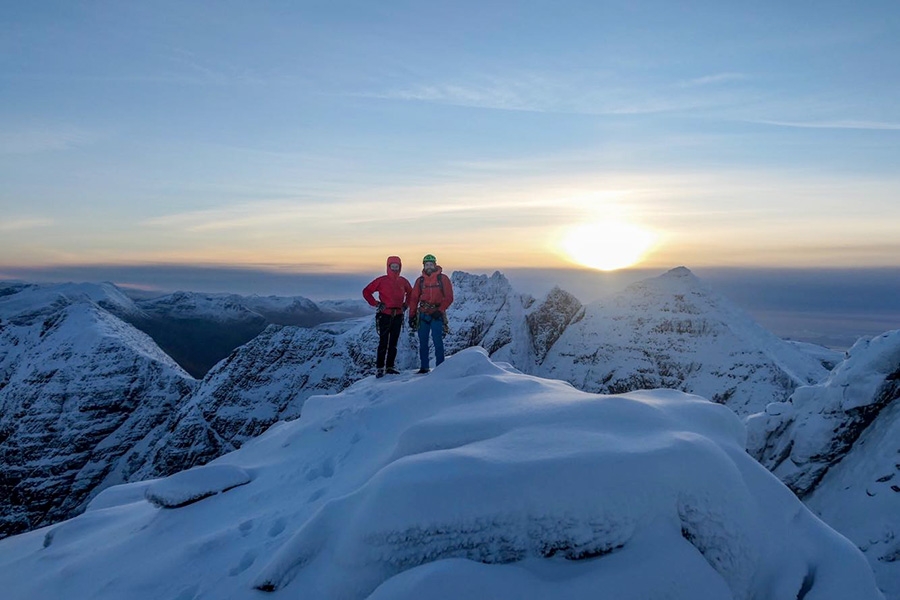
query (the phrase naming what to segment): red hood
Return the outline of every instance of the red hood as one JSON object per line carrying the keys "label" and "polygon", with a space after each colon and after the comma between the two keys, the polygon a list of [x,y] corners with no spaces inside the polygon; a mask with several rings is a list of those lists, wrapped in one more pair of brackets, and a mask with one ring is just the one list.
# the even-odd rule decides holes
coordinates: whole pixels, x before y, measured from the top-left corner
{"label": "red hood", "polygon": [[[388,256],[386,263],[386,271],[388,275],[392,275],[399,276],[400,272],[402,272],[402,262],[399,256]],[[395,262],[401,265],[401,269],[395,273],[390,270],[390,264]]]}

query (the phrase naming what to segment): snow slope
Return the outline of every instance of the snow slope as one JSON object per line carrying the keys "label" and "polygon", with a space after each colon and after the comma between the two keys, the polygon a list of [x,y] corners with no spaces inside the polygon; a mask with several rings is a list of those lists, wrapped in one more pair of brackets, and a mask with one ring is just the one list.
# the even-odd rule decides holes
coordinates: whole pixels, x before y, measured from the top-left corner
{"label": "snow slope", "polygon": [[0,300],[2,304],[0,315],[20,314],[42,310],[57,303],[65,303],[72,304],[80,302],[93,303],[121,317],[141,316],[141,310],[123,291],[111,283],[74,283],[52,284],[36,284],[17,282],[0,281]]}
{"label": "snow slope", "polygon": [[113,286],[89,286],[86,294],[83,286],[27,286],[0,297],[0,478],[0,537],[60,520],[82,509],[86,502],[101,488],[128,480],[138,465],[130,451],[147,436],[156,432],[179,401],[190,393],[197,384],[147,337],[94,302],[122,301]]}
{"label": "snow slope", "polygon": [[765,411],[748,419],[751,453],[788,485],[824,520],[850,538],[866,553],[882,587],[890,598],[900,598],[900,441],[900,329],[869,339],[861,339],[848,351],[848,357],[819,385],[798,388],[788,402],[770,404]]}
{"label": "snow slope", "polygon": [[[8,599],[262,598],[264,589],[286,598],[582,598],[602,593],[611,598],[867,600],[881,598],[868,565],[858,549],[814,517],[793,494],[743,451],[745,429],[731,410],[671,389],[604,397],[580,392],[564,383],[522,375],[476,348],[460,352],[426,378],[410,374],[387,380],[364,379],[338,395],[308,398],[301,419],[280,424],[213,463],[217,473],[182,474],[176,483],[146,482],[109,488],[80,516],[52,527],[0,541],[0,586]],[[205,498],[178,508],[160,508],[145,499],[154,486],[180,497],[180,489]]]}

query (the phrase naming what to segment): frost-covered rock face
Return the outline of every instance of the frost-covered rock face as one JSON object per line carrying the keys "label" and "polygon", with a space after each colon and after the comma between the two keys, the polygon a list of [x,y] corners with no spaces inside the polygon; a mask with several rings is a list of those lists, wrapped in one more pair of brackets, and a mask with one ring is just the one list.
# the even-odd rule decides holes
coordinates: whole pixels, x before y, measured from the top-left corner
{"label": "frost-covered rock face", "polygon": [[819,361],[771,334],[726,300],[708,289],[687,269],[680,267],[661,276],[636,283],[610,299],[586,306],[584,317],[570,325],[532,373],[563,379],[586,391],[617,393],[637,389],[672,388],[698,394],[728,406],[741,415],[757,412],[774,400],[786,400],[796,387],[820,381],[828,373]]}
{"label": "frost-covered rock face", "polygon": [[[485,275],[474,275],[462,272],[454,272],[451,278],[454,289],[454,303],[448,312],[451,333],[445,338],[445,349],[448,355],[476,345],[484,346],[492,354],[511,344],[516,333],[515,320],[523,318],[522,299],[512,288],[505,276],[498,272],[489,277]],[[417,366],[418,340],[411,335],[408,342],[414,360],[410,363],[410,367]]]}
{"label": "frost-covered rock face", "polygon": [[900,329],[871,339],[861,339],[848,353],[848,357],[820,385],[799,387],[787,402],[771,404],[749,421],[752,435],[748,450],[801,497],[810,492],[818,483],[829,467],[841,460],[863,431],[881,414],[885,407],[900,398]]}
{"label": "frost-covered rock face", "polygon": [[489,360],[482,349],[469,349],[453,356],[426,378],[407,373],[392,379],[359,381],[339,395],[308,399],[300,419],[279,424],[211,465],[216,470],[196,470],[159,483],[135,483],[106,490],[85,514],[51,528],[0,541],[0,585],[6,598],[132,599],[205,597],[243,599],[260,598],[260,590],[277,590],[277,596],[329,599],[570,598],[605,596],[635,600],[660,596],[677,600],[759,599],[880,600],[869,566],[857,548],[813,517],[797,498],[744,451],[744,425],[731,411],[700,398],[665,389],[608,397],[582,393],[564,383],[527,376]]}
{"label": "frost-covered rock face", "polygon": [[240,348],[210,371],[197,391],[169,420],[170,434],[152,449],[141,471],[143,477],[165,475],[206,462],[238,447],[247,440],[260,434],[276,421],[297,418],[305,400],[312,395],[338,392],[374,370],[374,349],[377,345],[377,336],[372,319],[359,319],[309,328],[271,325],[255,339]]}
{"label": "frost-covered rock face", "polygon": [[72,290],[49,292],[46,286],[30,286],[0,297],[0,515],[0,537],[58,521],[82,510],[87,501],[103,487],[129,480],[143,459],[129,451],[146,436],[154,435],[178,402],[192,391],[197,384],[146,336],[97,305],[94,300],[109,301]]}
{"label": "frost-covered rock face", "polygon": [[788,402],[769,405],[765,411],[748,419],[751,452],[802,498],[828,523],[849,537],[864,550],[877,574],[879,583],[891,598],[900,598],[900,440],[900,329],[869,339],[862,339],[850,349],[847,360],[840,364],[822,384],[798,388]]}
{"label": "frost-covered rock face", "polygon": [[563,334],[569,325],[581,312],[583,308],[582,304],[571,294],[555,287],[549,293],[543,303],[528,314],[526,318],[532,343],[538,363],[543,361],[552,347]]}

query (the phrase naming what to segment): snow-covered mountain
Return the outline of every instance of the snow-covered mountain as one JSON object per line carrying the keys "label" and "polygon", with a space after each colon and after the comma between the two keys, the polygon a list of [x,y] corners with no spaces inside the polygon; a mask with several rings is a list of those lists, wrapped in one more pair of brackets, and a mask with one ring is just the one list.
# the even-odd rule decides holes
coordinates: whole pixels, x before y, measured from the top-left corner
{"label": "snow-covered mountain", "polygon": [[757,412],[773,401],[787,399],[796,387],[819,382],[827,373],[821,362],[767,331],[728,301],[711,290],[686,268],[680,266],[660,276],[636,283],[611,298],[589,305],[565,331],[533,372],[542,376],[563,379],[586,391],[614,393],[637,389],[672,388],[694,393],[727,405],[741,415]]}
{"label": "snow-covered mountain", "polygon": [[320,305],[304,297],[246,296],[231,294],[208,294],[192,292],[178,292],[161,297],[136,301],[135,305],[141,313],[133,317],[124,316],[129,322],[150,335],[160,346],[192,375],[200,379],[217,363],[229,355],[233,350],[256,337],[270,324],[291,325],[307,327],[322,323],[341,320],[366,314],[371,310],[363,300],[324,303]]}
{"label": "snow-covered mountain", "polygon": [[134,312],[134,305],[112,285],[79,285],[47,286],[4,286],[0,299],[0,536],[21,532],[76,514],[98,489],[128,480],[140,463],[130,451],[145,438],[157,431],[178,403],[196,387],[196,382],[146,336],[108,311]]}
{"label": "snow-covered mountain", "polygon": [[862,339],[849,350],[848,357],[819,385],[798,388],[787,402],[770,404],[764,412],[749,418],[749,451],[810,505],[824,520],[850,538],[864,550],[878,576],[879,584],[892,598],[900,598],[900,441],[900,329],[871,339]]}
{"label": "snow-covered mountain", "polygon": [[759,599],[877,600],[882,597],[860,551],[813,516],[796,497],[744,451],[745,429],[733,412],[704,399],[668,389],[605,397],[581,392],[564,383],[531,377],[489,359],[483,350],[471,349],[457,354],[426,378],[408,374],[382,380],[367,378],[337,395],[308,398],[300,419],[282,423],[211,464],[164,479],[109,488],[94,500],[85,514],[54,526],[0,541],[0,587],[9,599],[260,598],[264,589],[280,596],[325,599],[573,598],[605,596],[621,599]]}
{"label": "snow-covered mountain", "polygon": [[[525,373],[564,379],[583,390],[609,393],[644,388],[672,387],[722,402],[744,416],[767,408],[772,415],[750,417],[751,450],[801,494],[800,481],[772,457],[784,458],[783,448],[815,444],[807,438],[813,429],[790,426],[793,420],[775,420],[794,406],[780,404],[795,392],[802,396],[828,373],[823,365],[838,358],[834,353],[777,339],[708,288],[686,269],[681,268],[637,284],[610,299],[585,306],[565,291],[555,288],[542,301],[516,292],[503,275],[452,274],[457,299],[450,311],[451,333],[446,340],[448,356],[478,344],[496,361],[507,362]],[[205,463],[239,447],[280,420],[296,418],[311,395],[338,393],[373,371],[376,336],[372,316],[310,327],[271,325],[215,366],[199,384],[179,374],[189,393],[158,403],[162,410],[148,417],[140,410],[122,431],[122,441],[108,456],[102,455],[91,468],[113,474],[100,479],[70,479],[78,498],[87,498],[112,481],[131,481],[162,476]],[[231,297],[186,294],[149,307],[143,302],[133,303],[113,286],[73,286],[52,290],[46,286],[11,284],[0,287],[0,299],[9,314],[40,314],[55,305],[81,305],[99,321],[113,323],[131,336],[138,334],[106,311],[146,320],[156,309],[159,320],[170,314],[174,323],[217,320],[232,329],[245,315],[262,313]],[[833,428],[855,430],[839,453],[814,454],[801,470],[818,478],[847,454],[867,456],[852,440],[868,438],[858,411],[837,411],[830,417]],[[864,549],[874,545],[859,536],[887,540],[868,558],[890,564],[892,529],[874,535],[868,522],[855,539]],[[3,353],[12,344],[31,348],[32,362],[41,363],[41,353],[55,351],[42,337],[3,337]],[[399,348],[398,366],[408,370],[417,368],[417,340],[406,329]],[[86,346],[85,354],[72,358],[73,372],[91,368],[93,348]],[[43,524],[78,512],[79,504],[68,501]],[[295,300],[266,298],[259,303],[277,311],[295,304]],[[0,436],[29,435],[7,417]],[[49,496],[67,496],[65,477],[58,487],[41,488]],[[884,409],[880,428],[891,431],[890,412]],[[10,506],[11,522],[31,526]],[[0,313],[3,336],[9,335],[10,322]],[[829,500],[822,500],[819,514],[828,515]],[[43,405],[32,401],[19,415]],[[151,354],[171,362],[156,347]],[[81,431],[75,426],[68,431],[76,439]],[[65,428],[54,433],[61,439],[67,437]],[[844,522],[828,521],[842,531]],[[879,520],[877,509],[870,522]]]}
{"label": "snow-covered mountain", "polygon": [[3,313],[10,314],[41,310],[57,302],[67,302],[71,304],[82,302],[94,304],[122,318],[141,317],[141,309],[119,288],[111,283],[84,283],[42,284],[8,281],[0,281],[0,298],[4,303]]}
{"label": "snow-covered mountain", "polygon": [[[574,296],[556,288],[541,301],[516,293],[502,274],[478,275],[456,272],[452,276],[455,301],[449,312],[451,332],[444,342],[449,355],[475,345],[484,347],[494,359],[509,362],[523,372],[567,380],[581,390],[611,393],[665,387],[696,393],[726,404],[741,414],[749,414],[774,401],[787,399],[796,387],[818,381],[828,374],[820,360],[773,336],[704,285],[686,269],[682,268],[634,285],[608,302],[584,307]],[[378,340],[371,317],[305,329],[272,326],[216,366],[208,375],[173,427],[174,438],[156,454],[207,457],[216,454],[202,448],[206,439],[224,451],[261,432],[274,421],[297,416],[305,399],[314,394],[335,393],[374,371],[374,351]],[[397,365],[407,370],[418,367],[417,340],[407,329],[398,349]],[[161,455],[152,461],[160,465],[175,463]]]}
{"label": "snow-covered mountain", "polygon": [[256,295],[244,296],[233,294],[211,294],[180,291],[165,296],[136,301],[135,305],[148,314],[157,318],[189,320],[194,319],[233,324],[243,322],[263,321],[267,324],[274,324],[308,326],[328,321],[339,320],[352,316],[358,316],[368,309],[364,301],[331,301],[318,304],[307,298],[299,296],[264,296]]}

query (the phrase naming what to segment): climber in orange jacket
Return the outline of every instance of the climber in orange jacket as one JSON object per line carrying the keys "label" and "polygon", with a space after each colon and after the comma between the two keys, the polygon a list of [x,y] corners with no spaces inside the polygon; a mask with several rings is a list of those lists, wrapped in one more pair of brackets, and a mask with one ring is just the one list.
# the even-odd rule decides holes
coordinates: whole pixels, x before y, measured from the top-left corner
{"label": "climber in orange jacket", "polygon": [[[409,281],[400,275],[402,267],[401,259],[396,256],[391,256],[387,259],[386,274],[376,278],[365,287],[362,292],[364,299],[372,306],[376,308],[376,326],[379,336],[379,343],[376,356],[376,377],[380,378],[385,374],[399,374],[395,367],[398,340],[403,321],[404,312],[408,306],[411,289]],[[374,297],[377,292],[378,300]]]}
{"label": "climber in orange jacket", "polygon": [[423,259],[423,270],[421,275],[413,286],[409,299],[409,324],[411,329],[418,330],[420,358],[420,374],[429,373],[429,354],[428,339],[430,335],[434,343],[435,351],[435,364],[440,365],[444,360],[443,334],[446,323],[446,311],[453,302],[453,289],[449,278],[442,274],[442,268],[436,264],[435,255],[428,254]]}

